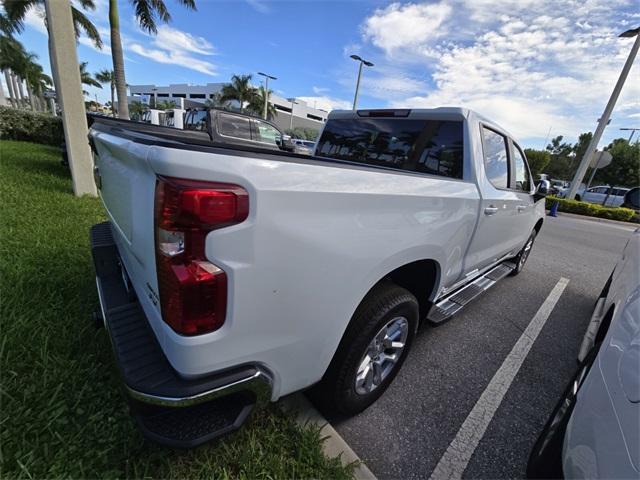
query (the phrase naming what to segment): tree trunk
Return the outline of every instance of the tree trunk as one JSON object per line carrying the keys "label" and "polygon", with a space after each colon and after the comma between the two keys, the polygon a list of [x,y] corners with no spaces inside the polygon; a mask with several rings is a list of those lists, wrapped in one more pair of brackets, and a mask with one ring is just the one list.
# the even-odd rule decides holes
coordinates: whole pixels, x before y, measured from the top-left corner
{"label": "tree trunk", "polygon": [[17,75],[15,75],[21,99],[23,101],[25,108],[26,106],[26,97],[24,91],[23,83],[23,79]]}
{"label": "tree trunk", "polygon": [[122,46],[119,25],[119,18],[117,0],[109,0],[109,12],[110,32],[111,46],[113,62],[113,70],[115,79],[118,103],[118,116],[122,119],[129,119],[124,62]]}
{"label": "tree trunk", "polygon": [[115,89],[116,87],[114,81],[112,81],[110,85],[111,89],[111,104],[112,116],[114,117],[116,116],[115,107]]}
{"label": "tree trunk", "polygon": [[10,76],[12,84],[14,95],[15,93],[16,103],[18,108],[22,108],[22,97],[18,88],[16,77],[14,73],[10,71]]}
{"label": "tree trunk", "polygon": [[32,90],[28,83],[27,85],[27,90],[29,98],[31,109],[33,112],[37,111],[37,108],[33,91]]}
{"label": "tree trunk", "polygon": [[1,81],[0,82],[0,105],[2,106],[6,106],[7,102],[4,91],[4,88]]}
{"label": "tree trunk", "polygon": [[6,81],[9,98],[10,105],[14,108],[18,107],[17,106],[16,103],[15,94],[13,90],[13,86],[11,80],[10,74],[8,70],[4,70],[5,79]]}

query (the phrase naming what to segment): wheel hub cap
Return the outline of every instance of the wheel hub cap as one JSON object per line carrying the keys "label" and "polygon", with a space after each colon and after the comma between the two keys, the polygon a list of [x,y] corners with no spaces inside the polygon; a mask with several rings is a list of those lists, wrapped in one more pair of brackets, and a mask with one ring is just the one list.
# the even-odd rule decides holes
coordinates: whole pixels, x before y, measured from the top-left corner
{"label": "wheel hub cap", "polygon": [[355,380],[355,389],[358,394],[365,395],[376,389],[387,377],[393,370],[401,356],[408,336],[409,326],[408,320],[404,317],[395,317],[386,324],[372,339],[360,361]]}

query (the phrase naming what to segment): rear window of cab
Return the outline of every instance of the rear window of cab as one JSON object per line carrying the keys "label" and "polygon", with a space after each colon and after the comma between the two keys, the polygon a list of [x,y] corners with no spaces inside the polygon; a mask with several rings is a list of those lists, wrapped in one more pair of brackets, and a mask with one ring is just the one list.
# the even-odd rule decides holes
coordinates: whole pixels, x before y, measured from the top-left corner
{"label": "rear window of cab", "polygon": [[329,119],[317,144],[316,155],[321,157],[339,159],[362,164],[380,166],[408,171],[461,179],[463,174],[463,121],[385,118],[355,118],[353,119]]}

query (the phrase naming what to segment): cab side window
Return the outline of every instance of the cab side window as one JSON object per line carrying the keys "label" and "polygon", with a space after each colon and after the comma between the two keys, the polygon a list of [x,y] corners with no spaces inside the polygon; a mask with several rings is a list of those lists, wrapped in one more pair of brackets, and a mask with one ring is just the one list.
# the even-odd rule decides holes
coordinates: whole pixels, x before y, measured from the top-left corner
{"label": "cab side window", "polygon": [[488,178],[493,185],[498,188],[504,189],[508,188],[509,182],[508,150],[506,137],[486,127],[482,127],[485,172]]}
{"label": "cab side window", "polygon": [[515,188],[520,191],[529,192],[531,188],[531,184],[530,180],[529,171],[524,155],[519,147],[515,143],[513,144],[515,175]]}
{"label": "cab side window", "polygon": [[251,140],[251,134],[250,121],[248,118],[222,113],[220,113],[218,117],[218,128],[221,135],[242,139]]}

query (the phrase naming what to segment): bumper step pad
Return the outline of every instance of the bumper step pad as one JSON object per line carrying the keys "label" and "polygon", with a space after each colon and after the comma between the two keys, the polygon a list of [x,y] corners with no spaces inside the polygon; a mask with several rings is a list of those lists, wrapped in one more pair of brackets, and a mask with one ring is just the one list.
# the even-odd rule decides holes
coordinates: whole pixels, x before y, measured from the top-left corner
{"label": "bumper step pad", "polygon": [[479,296],[513,271],[516,266],[512,263],[507,261],[500,264],[475,279],[470,283],[441,299],[432,307],[427,317],[428,320],[436,324],[441,323],[449,319],[466,305]]}
{"label": "bumper step pad", "polygon": [[127,291],[109,223],[105,222],[91,227],[91,243],[96,271],[96,280],[104,322],[110,337],[116,361],[129,396],[132,412],[144,434],[154,441],[174,447],[192,447],[233,431],[240,427],[256,403],[268,403],[270,395],[269,381],[265,372],[252,365],[240,367],[210,376],[193,379],[184,379],[173,369],[164,354],[138,300]]}

